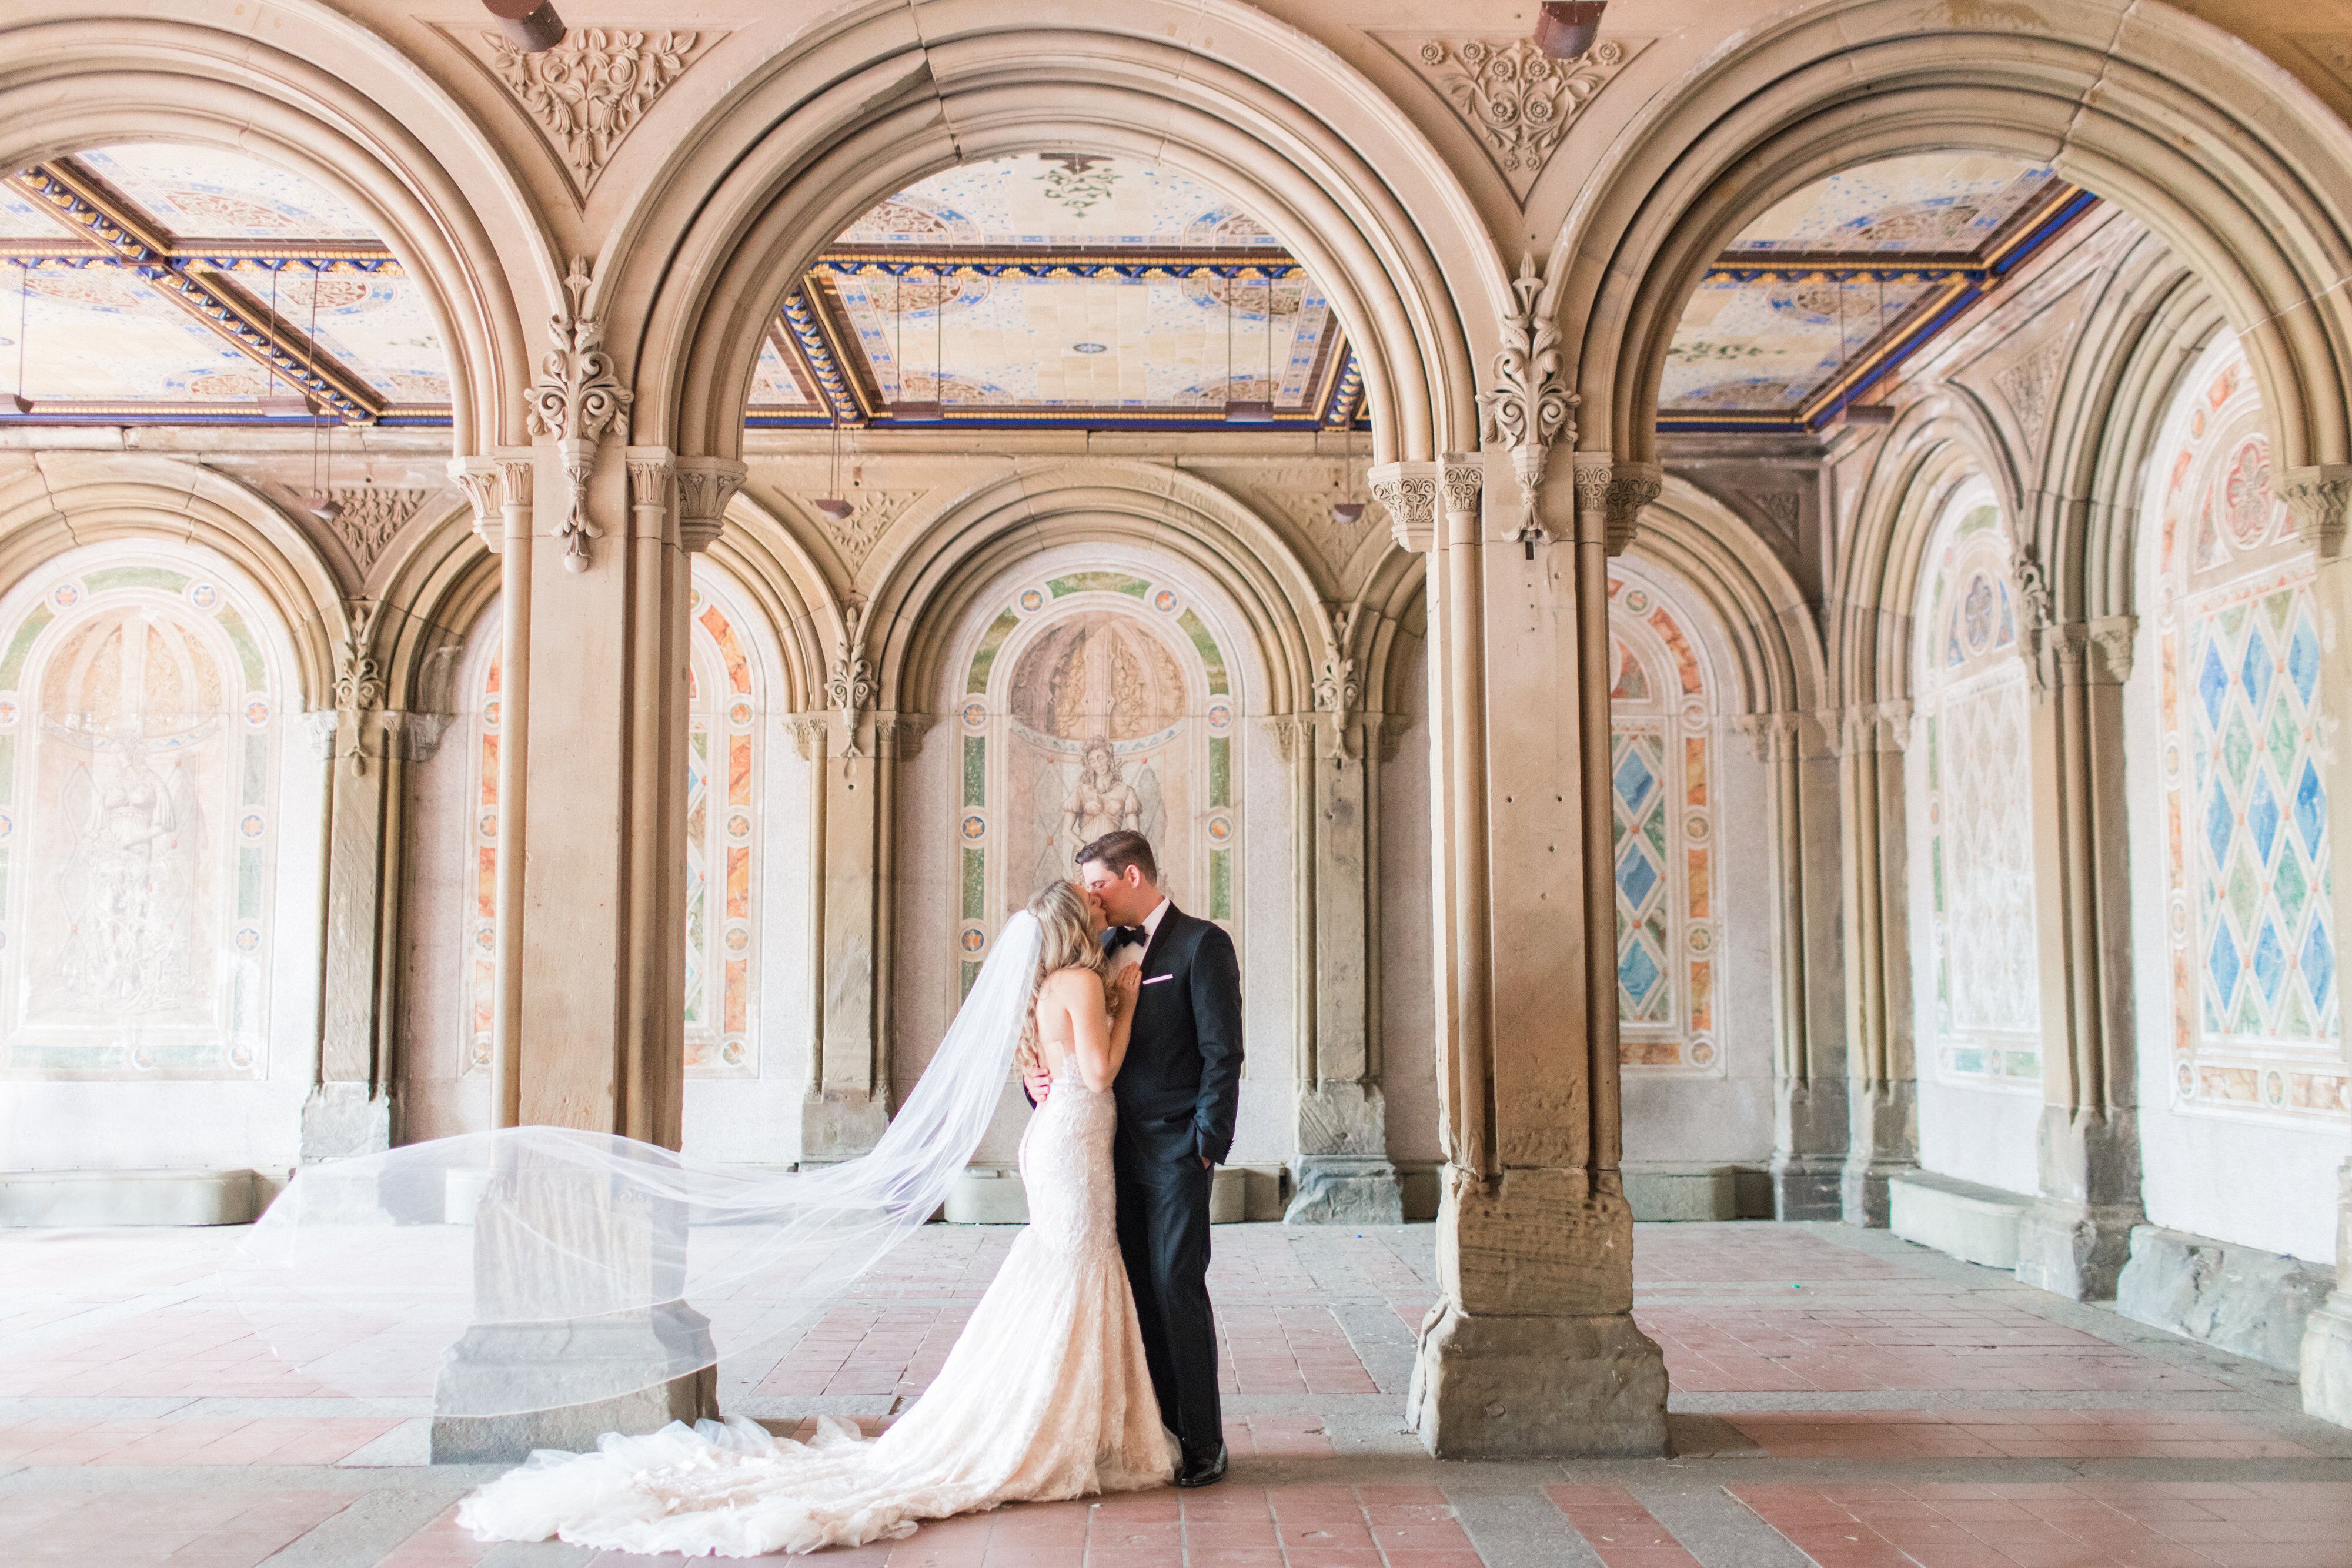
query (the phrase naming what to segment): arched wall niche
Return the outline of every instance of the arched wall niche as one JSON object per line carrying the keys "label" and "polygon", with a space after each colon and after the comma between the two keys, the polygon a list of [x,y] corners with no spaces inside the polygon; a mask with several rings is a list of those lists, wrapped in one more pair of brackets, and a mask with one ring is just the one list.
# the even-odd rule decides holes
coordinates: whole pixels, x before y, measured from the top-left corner
{"label": "arched wall niche", "polygon": [[1909,883],[1921,1163],[1927,1169],[2011,1191],[2035,1191],[2044,1056],[2038,963],[2032,747],[2026,611],[2011,574],[2014,542],[1995,486],[1979,476],[1949,487],[1941,501],[1921,568],[1912,654],[1914,703],[1906,779],[1913,866]]}
{"label": "arched wall niche", "polygon": [[[1295,1064],[1288,1048],[1298,987],[1307,986],[1291,927],[1296,895],[1284,845],[1296,831],[1286,762],[1265,720],[1271,662],[1281,655],[1222,580],[1169,543],[1074,513],[1056,538],[991,563],[929,607],[942,656],[927,663],[925,707],[940,715],[916,758],[900,764],[893,1082],[913,1082],[1002,923],[1048,876],[1071,874],[1070,855],[1083,837],[1120,825],[1154,832],[1173,898],[1230,931],[1241,954],[1248,1057],[1234,1164],[1274,1164],[1291,1156]],[[978,1159],[1009,1165],[1024,1118],[1018,1092],[1008,1089],[1008,1103]],[[1107,747],[1115,779],[1092,779]]]}
{"label": "arched wall niche", "polygon": [[13,1164],[32,1168],[271,1167],[293,1163],[316,1061],[320,935],[309,917],[319,905],[324,768],[314,716],[302,712],[300,653],[269,584],[199,528],[133,528],[118,494],[83,540],[16,533],[21,550],[0,596],[0,1116]]}
{"label": "arched wall niche", "polygon": [[2336,1256],[2335,1170],[2352,1114],[2352,1091],[2341,1051],[2335,912],[2323,889],[2332,862],[2322,715],[2334,669],[2325,665],[2314,557],[2273,489],[2273,451],[2242,343],[2223,331],[2181,375],[2153,443],[2141,507],[2140,613],[2125,734],[2133,841],[2135,991],[2142,1040],[2138,1083],[2147,1211],[2150,1222],[2324,1262]]}
{"label": "arched wall niche", "polygon": [[2249,345],[2282,471],[2352,459],[2347,376],[2352,370],[2352,305],[2337,284],[2352,268],[2352,246],[2336,214],[2352,210],[2352,133],[2289,74],[2207,23],[2170,7],[2069,0],[2039,10],[2032,33],[1966,25],[1927,30],[1901,0],[1867,0],[1778,17],[1714,55],[1620,138],[1554,248],[1549,305],[1570,345],[1584,417],[1580,445],[1639,461],[1654,455],[1656,391],[1682,305],[1723,243],[1781,196],[1838,170],[1907,152],[1969,147],[2042,162],[2144,220],[2205,282]]}
{"label": "arched wall niche", "polygon": [[[1276,233],[1327,289],[1364,367],[1377,452],[1382,461],[1475,446],[1474,364],[1485,361],[1511,298],[1504,269],[1460,184],[1411,122],[1326,48],[1252,5],[1152,0],[1117,12],[1059,15],[1052,26],[1002,28],[987,18],[926,15],[923,33],[903,6],[877,0],[846,8],[794,38],[748,30],[729,42],[748,66],[744,79],[690,135],[606,246],[592,301],[635,392],[634,434],[691,456],[735,457],[760,340],[791,277],[868,206],[930,173],[965,161],[1075,144],[1163,162],[1223,191]],[[1420,226],[1443,214],[1443,246]]]}
{"label": "arched wall niche", "polygon": [[1793,576],[1748,524],[1707,491],[1676,476],[1667,476],[1658,499],[1644,508],[1628,559],[1657,567],[1681,586],[1679,592],[1702,604],[1722,640],[1725,678],[1737,689],[1724,695],[1745,716],[1811,712],[1824,705],[1828,685],[1822,647],[1811,611]]}
{"label": "arched wall niche", "polygon": [[[772,615],[773,584],[738,577],[727,561],[698,559],[688,598],[686,933],[686,1147],[702,1157],[762,1163],[793,1156],[782,1141],[797,1120],[808,1048],[808,956],[796,915],[808,906],[809,780],[796,759],[792,703],[798,689]],[[401,1071],[410,1141],[487,1126],[495,977],[496,779],[502,716],[499,699],[500,610],[494,574],[475,568],[468,581],[484,592],[433,667],[437,713],[448,715],[446,734],[413,771],[414,852],[407,864],[410,992]]]}
{"label": "arched wall niche", "polygon": [[520,397],[540,334],[522,329],[562,307],[562,271],[541,220],[485,131],[451,95],[383,37],[316,0],[291,0],[270,7],[268,42],[249,28],[165,18],[87,18],[71,7],[46,5],[11,26],[9,58],[0,88],[0,165],[14,168],[99,142],[137,139],[224,145],[271,161],[351,196],[379,225],[387,244],[422,287],[451,356],[454,455],[466,456],[528,439]]}

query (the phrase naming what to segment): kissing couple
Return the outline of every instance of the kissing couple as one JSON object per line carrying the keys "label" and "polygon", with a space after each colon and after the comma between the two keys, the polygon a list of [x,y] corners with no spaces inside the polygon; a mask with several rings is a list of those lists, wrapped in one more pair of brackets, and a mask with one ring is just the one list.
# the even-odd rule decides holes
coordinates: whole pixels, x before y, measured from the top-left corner
{"label": "kissing couple", "polygon": [[677,1423],[646,1437],[604,1436],[593,1454],[542,1453],[467,1498],[457,1517],[481,1540],[547,1540],[625,1552],[743,1556],[856,1544],[911,1533],[918,1521],[991,1509],[1005,1501],[1056,1500],[1153,1487],[1213,1485],[1225,1474],[1213,1312],[1206,1287],[1212,1176],[1234,1138],[1244,1048],[1237,956],[1223,929],[1178,910],[1160,890],[1153,850],[1142,834],[1120,830],[1078,851],[1079,882],[1053,881],[1007,923],[966,1009],[998,992],[1019,998],[1017,1061],[1034,1112],[1019,1147],[1029,1218],[937,1376],[912,1407],[873,1440],[828,1417],[809,1444],[777,1438],[748,1419]]}

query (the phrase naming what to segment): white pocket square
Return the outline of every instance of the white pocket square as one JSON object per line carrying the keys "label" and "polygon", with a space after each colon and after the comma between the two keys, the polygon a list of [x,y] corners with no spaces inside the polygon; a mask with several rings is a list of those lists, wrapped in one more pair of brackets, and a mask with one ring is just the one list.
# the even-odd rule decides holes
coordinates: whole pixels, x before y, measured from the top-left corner
{"label": "white pocket square", "polygon": [[1143,979],[1140,984],[1146,986],[1161,983],[1172,980],[1175,977],[1171,975],[1162,975]]}

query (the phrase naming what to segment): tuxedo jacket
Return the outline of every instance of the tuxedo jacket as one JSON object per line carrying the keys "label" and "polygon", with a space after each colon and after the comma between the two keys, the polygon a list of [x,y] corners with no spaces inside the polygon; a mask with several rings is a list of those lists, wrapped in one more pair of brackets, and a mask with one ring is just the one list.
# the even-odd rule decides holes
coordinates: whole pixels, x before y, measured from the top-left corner
{"label": "tuxedo jacket", "polygon": [[1221,1164],[1229,1154],[1234,1134],[1244,1047],[1237,956],[1230,935],[1213,923],[1190,916],[1171,904],[1144,951],[1128,1052],[1113,1085],[1120,1134],[1148,1156],[1181,1160],[1198,1155]]}

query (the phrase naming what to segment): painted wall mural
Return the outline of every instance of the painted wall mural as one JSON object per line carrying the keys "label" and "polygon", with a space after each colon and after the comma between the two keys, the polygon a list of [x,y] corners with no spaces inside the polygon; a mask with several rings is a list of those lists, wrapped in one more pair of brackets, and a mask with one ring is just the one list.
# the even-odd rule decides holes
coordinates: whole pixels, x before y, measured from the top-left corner
{"label": "painted wall mural", "polygon": [[2287,510],[2271,491],[2271,457],[2251,367],[2233,353],[2188,392],[2159,450],[2161,504],[2157,621],[2175,1103],[2187,1108],[2305,1118],[2352,1113],[2352,1083],[2338,1046],[2340,1012],[2329,889],[2332,873],[2325,794],[2315,754],[2321,653],[2311,552],[2291,535]]}
{"label": "painted wall mural", "polygon": [[[765,852],[761,789],[767,699],[761,664],[749,644],[751,620],[730,593],[700,567],[689,592],[685,1020],[686,1071],[697,1078],[755,1078],[760,1071],[756,977],[760,938],[761,858]],[[467,880],[468,988],[461,1076],[487,1075],[490,1064],[495,991],[498,762],[501,710],[498,653],[493,643],[476,676],[472,797],[475,807]]]}
{"label": "painted wall mural", "polygon": [[73,552],[0,601],[0,1071],[11,1077],[116,1080],[259,1078],[265,1074],[280,737],[289,705],[278,653],[253,596],[207,556],[148,540]]}
{"label": "painted wall mural", "polygon": [[1234,747],[1239,706],[1222,647],[1209,623],[1179,589],[1121,570],[1071,571],[1021,588],[981,632],[965,670],[959,717],[961,772],[954,883],[961,990],[969,991],[999,925],[1050,878],[1072,876],[1075,851],[1102,832],[1131,828],[1152,839],[1166,891],[1179,905],[1236,931],[1241,812]]}
{"label": "painted wall mural", "polygon": [[1612,782],[1619,934],[1617,956],[1621,1063],[1628,1071],[1720,1076],[1727,1071],[1717,1011],[1722,896],[1720,856],[1716,852],[1718,792],[1715,778],[1714,681],[1703,650],[1658,587],[1612,568],[1611,579]]}
{"label": "painted wall mural", "polygon": [[2018,616],[2010,580],[2011,542],[1995,507],[1978,503],[1959,507],[1932,560],[1917,672],[1927,875],[1914,892],[1932,959],[1932,1069],[1944,1082],[2040,1093],[2042,1074],[2027,669],[2020,652]]}

